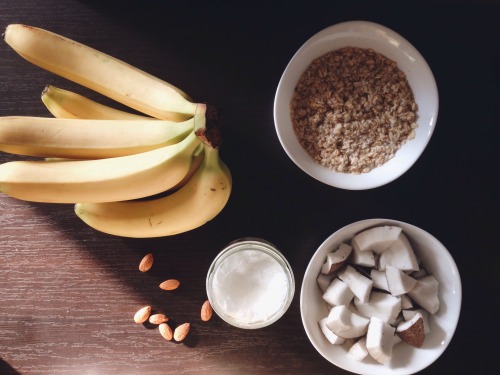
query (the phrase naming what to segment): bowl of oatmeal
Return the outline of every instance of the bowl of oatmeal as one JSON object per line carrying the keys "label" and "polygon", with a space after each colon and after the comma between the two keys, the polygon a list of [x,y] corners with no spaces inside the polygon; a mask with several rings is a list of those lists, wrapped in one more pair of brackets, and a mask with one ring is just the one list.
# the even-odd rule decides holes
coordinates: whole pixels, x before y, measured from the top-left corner
{"label": "bowl of oatmeal", "polygon": [[405,39],[394,31],[376,23],[364,21],[350,21],[331,26],[319,32],[306,41],[294,55],[287,66],[279,82],[274,103],[274,120],[278,137],[286,153],[299,168],[317,180],[334,187],[352,190],[372,189],[387,184],[402,175],[417,161],[429,142],[436,124],[439,103],[437,86],[431,70],[422,55]]}

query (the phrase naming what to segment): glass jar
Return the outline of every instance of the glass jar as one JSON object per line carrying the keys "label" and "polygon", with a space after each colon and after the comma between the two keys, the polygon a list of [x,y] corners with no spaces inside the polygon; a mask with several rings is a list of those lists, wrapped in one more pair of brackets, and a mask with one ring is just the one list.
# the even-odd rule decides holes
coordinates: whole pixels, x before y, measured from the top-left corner
{"label": "glass jar", "polygon": [[265,327],[277,321],[288,309],[292,301],[295,290],[295,284],[292,270],[288,262],[272,243],[259,238],[248,237],[234,241],[225,247],[214,260],[208,271],[206,282],[207,295],[213,309],[219,317],[228,323],[239,328],[252,329]]}

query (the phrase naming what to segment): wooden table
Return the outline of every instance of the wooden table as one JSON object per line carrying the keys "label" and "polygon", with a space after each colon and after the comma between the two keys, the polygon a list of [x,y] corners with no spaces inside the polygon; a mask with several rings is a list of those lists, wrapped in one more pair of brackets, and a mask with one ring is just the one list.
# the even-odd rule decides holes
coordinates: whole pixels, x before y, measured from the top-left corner
{"label": "wooden table", "polygon": [[[422,374],[487,373],[486,369],[499,364],[494,344],[498,335],[498,312],[494,298],[498,284],[498,203],[499,1],[412,2],[403,8],[394,2],[308,2],[274,5],[254,3],[211,5],[206,2],[185,2],[183,6],[162,2],[119,2],[35,0],[0,1],[0,28],[12,23],[24,23],[49,29],[109,53],[185,89],[196,100],[212,103],[225,111],[224,143],[220,153],[231,169],[235,185],[231,199],[221,214],[203,227],[181,235],[155,239],[127,239],[97,233],[74,216],[72,205],[30,204],[0,194],[0,374],[346,374],[321,357],[311,345],[302,326],[299,303],[301,281],[310,257],[327,236],[346,224],[363,219],[379,217],[405,221],[431,232],[449,249],[459,268],[463,285],[463,307],[457,331],[447,351]],[[337,22],[360,19],[381,23],[406,37],[425,57],[435,75],[440,95],[440,110],[435,132],[425,152],[410,170],[391,184],[367,191],[347,191],[326,186],[305,175],[287,158],[274,131],[273,98],[282,72],[295,51],[314,33]],[[296,279],[296,295],[287,313],[273,326],[256,330],[242,330],[229,326],[216,316],[204,323],[198,315],[205,296],[205,276],[214,257],[229,241],[246,236],[258,236],[275,243],[291,263]],[[108,105],[112,102],[26,63],[4,43],[0,44],[0,115],[49,116],[39,98],[46,83],[83,93]],[[144,304],[166,313],[174,324],[192,322],[189,337],[180,344],[163,340],[156,329],[133,323],[133,314]],[[150,251],[157,260],[149,273],[138,272],[139,260]],[[160,281],[178,277],[181,287],[169,293],[158,288]],[[0,163],[17,158],[2,152]]]}

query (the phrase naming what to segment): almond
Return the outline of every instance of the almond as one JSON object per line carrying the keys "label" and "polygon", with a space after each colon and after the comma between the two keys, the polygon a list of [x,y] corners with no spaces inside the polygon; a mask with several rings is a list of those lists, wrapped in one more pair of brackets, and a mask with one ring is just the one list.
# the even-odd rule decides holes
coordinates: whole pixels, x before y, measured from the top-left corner
{"label": "almond", "polygon": [[139,270],[142,272],[146,272],[150,270],[153,264],[153,262],[154,258],[152,253],[147,253],[142,259],[139,265]]}
{"label": "almond", "polygon": [[179,342],[185,339],[190,329],[190,323],[186,323],[182,324],[177,327],[176,328],[173,335],[174,339]]}
{"label": "almond", "polygon": [[180,283],[178,280],[174,279],[170,279],[163,282],[159,285],[160,288],[164,290],[168,290],[168,291],[177,289],[179,287]]}
{"label": "almond", "polygon": [[161,323],[159,326],[159,331],[162,336],[167,340],[169,341],[172,340],[173,336],[172,330],[168,324],[166,323]]}
{"label": "almond", "polygon": [[134,318],[135,323],[141,324],[148,320],[149,317],[151,312],[151,306],[144,306],[135,313]]}
{"label": "almond", "polygon": [[149,317],[149,321],[151,324],[155,324],[158,325],[162,323],[166,322],[170,319],[165,315],[160,313],[156,314],[154,314]]}
{"label": "almond", "polygon": [[210,300],[206,300],[203,304],[201,310],[201,319],[204,321],[206,321],[210,320],[212,316],[213,310],[209,301]]}

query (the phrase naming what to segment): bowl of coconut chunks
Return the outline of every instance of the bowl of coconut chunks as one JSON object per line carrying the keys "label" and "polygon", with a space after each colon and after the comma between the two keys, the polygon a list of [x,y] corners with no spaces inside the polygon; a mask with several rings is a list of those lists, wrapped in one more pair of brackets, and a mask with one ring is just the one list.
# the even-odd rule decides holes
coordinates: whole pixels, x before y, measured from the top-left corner
{"label": "bowl of coconut chunks", "polygon": [[306,333],[312,344],[322,356],[336,366],[357,374],[412,374],[426,368],[439,358],[451,341],[459,319],[462,295],[461,279],[455,262],[442,243],[429,233],[413,225],[399,221],[384,219],[369,219],[350,224],[340,229],[327,238],[315,252],[306,270],[301,288],[300,303],[302,320]]}

